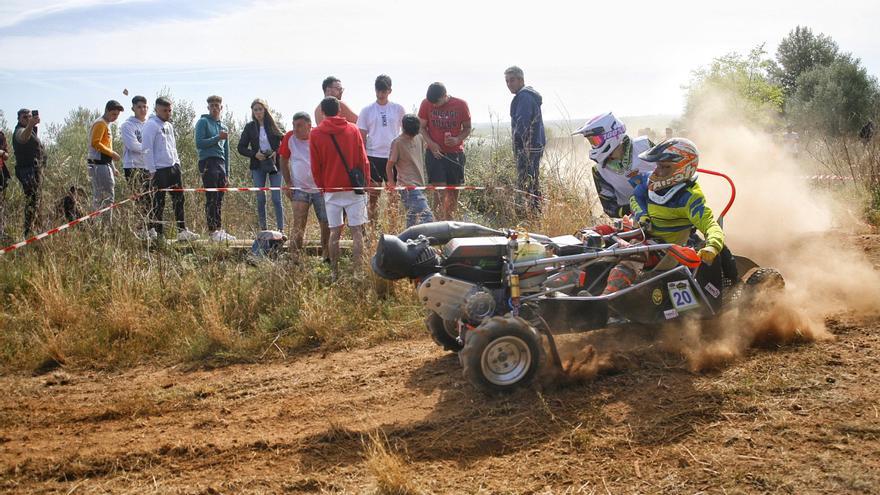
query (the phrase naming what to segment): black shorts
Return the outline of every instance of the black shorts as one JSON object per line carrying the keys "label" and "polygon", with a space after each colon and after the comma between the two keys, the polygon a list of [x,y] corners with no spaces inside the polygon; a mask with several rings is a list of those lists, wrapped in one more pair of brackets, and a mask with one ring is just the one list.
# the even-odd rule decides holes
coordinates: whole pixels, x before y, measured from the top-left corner
{"label": "black shorts", "polygon": [[429,184],[462,185],[464,182],[465,154],[463,152],[457,153],[444,153],[440,158],[436,158],[432,152],[428,150],[425,156],[425,163]]}
{"label": "black shorts", "polygon": [[372,182],[381,184],[387,182],[386,168],[388,159],[387,158],[383,158],[368,156],[368,160],[370,164],[370,173]]}

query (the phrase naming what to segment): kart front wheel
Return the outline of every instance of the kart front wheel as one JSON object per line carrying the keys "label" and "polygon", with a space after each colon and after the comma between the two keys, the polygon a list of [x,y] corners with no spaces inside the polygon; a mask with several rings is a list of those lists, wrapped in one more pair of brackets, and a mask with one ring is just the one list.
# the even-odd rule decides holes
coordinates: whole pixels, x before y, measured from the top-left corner
{"label": "kart front wheel", "polygon": [[534,379],[545,360],[545,354],[540,334],[522,318],[508,317],[494,317],[485,321],[478,327],[466,333],[464,346],[459,355],[463,368],[463,373],[466,379],[477,388],[487,393],[508,392],[522,386],[527,386]]}
{"label": "kart front wheel", "polygon": [[452,321],[443,320],[437,313],[431,311],[425,320],[426,326],[434,341],[437,345],[448,351],[457,352],[462,349],[462,345],[458,338],[458,331],[456,323]]}

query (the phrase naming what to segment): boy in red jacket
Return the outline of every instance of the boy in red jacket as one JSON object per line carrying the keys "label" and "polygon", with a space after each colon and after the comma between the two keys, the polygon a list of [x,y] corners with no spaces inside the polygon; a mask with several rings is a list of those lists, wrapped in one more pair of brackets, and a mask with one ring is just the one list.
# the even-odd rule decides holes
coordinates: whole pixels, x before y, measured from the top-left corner
{"label": "boy in red jacket", "polygon": [[353,264],[356,271],[360,271],[363,248],[363,227],[368,221],[364,190],[353,191],[348,171],[352,169],[361,169],[364,178],[369,177],[370,168],[362,136],[357,126],[339,115],[340,101],[334,97],[330,96],[321,101],[321,110],[326,117],[311,133],[309,141],[312,173],[317,187],[323,191],[328,224],[330,228],[330,256],[332,276],[334,280],[338,277],[339,240],[344,222],[343,211],[347,217],[353,241]]}

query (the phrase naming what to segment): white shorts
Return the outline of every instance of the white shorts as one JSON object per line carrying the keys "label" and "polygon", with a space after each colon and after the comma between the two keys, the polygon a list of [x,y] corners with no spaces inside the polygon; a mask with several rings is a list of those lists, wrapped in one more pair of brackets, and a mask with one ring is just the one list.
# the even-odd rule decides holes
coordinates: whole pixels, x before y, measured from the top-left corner
{"label": "white shorts", "polygon": [[327,215],[328,227],[333,228],[341,226],[345,223],[343,219],[343,210],[347,216],[348,224],[351,227],[362,225],[368,222],[368,217],[366,203],[367,195],[359,195],[351,191],[324,192],[325,209]]}

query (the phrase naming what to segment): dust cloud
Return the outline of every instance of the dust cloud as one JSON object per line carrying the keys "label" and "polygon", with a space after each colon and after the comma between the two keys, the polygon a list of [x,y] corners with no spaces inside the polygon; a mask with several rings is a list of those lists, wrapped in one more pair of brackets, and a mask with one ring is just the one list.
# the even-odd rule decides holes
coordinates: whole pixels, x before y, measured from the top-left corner
{"label": "dust cloud", "polygon": [[[726,244],[735,255],[748,257],[760,266],[776,268],[784,277],[787,286],[783,292],[766,293],[746,310],[729,312],[712,321],[693,321],[668,326],[647,337],[620,333],[619,338],[582,339],[578,345],[570,345],[562,350],[567,379],[582,380],[626,367],[634,354],[647,352],[674,353],[684,357],[690,370],[697,371],[717,368],[738,359],[753,346],[771,347],[797,342],[810,342],[834,339],[824,323],[827,316],[842,312],[863,316],[877,314],[880,309],[880,275],[858,247],[852,244],[853,234],[870,229],[854,212],[862,211],[856,200],[815,187],[809,178],[810,162],[804,157],[797,158],[787,153],[771,134],[749,127],[735,109],[729,107],[723,97],[705,100],[686,135],[696,143],[701,152],[700,167],[730,175],[737,188],[736,200],[723,222]],[[730,188],[722,178],[701,173],[698,180],[717,218],[730,198]]]}

